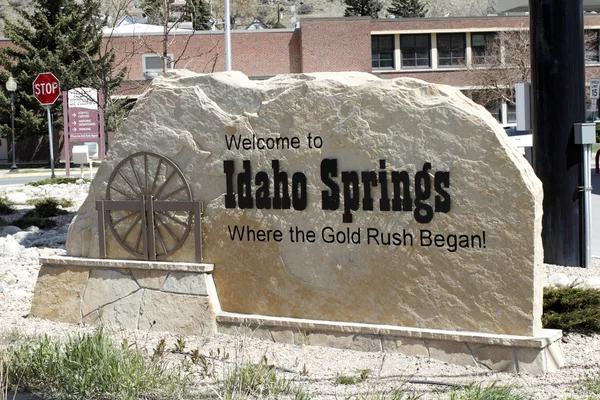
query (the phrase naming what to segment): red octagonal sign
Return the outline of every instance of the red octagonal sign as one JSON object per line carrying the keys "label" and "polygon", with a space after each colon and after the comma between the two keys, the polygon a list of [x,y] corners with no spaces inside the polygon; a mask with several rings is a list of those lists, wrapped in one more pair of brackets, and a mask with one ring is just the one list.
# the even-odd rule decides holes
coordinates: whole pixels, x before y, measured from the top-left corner
{"label": "red octagonal sign", "polygon": [[51,73],[47,72],[48,73],[40,73],[36,78],[33,83],[33,93],[36,99],[43,105],[52,105],[56,101],[60,94],[60,84],[58,79]]}

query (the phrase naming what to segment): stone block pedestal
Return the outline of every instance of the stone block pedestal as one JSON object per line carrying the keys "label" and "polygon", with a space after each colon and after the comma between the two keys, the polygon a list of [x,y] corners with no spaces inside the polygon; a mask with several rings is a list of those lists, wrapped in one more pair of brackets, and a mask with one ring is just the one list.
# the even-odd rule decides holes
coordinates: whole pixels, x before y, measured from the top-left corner
{"label": "stone block pedestal", "polygon": [[559,330],[543,329],[538,335],[531,337],[525,336],[492,334],[471,332],[425,329],[380,325],[259,316],[222,312],[217,315],[218,332],[240,334],[274,342],[301,345],[313,345],[355,350],[377,352],[399,353],[409,356],[420,356],[460,365],[469,365],[487,370],[539,375],[555,371],[565,365],[560,342],[563,333]]}
{"label": "stone block pedestal", "polygon": [[50,257],[39,259],[42,264],[36,284],[30,316],[58,321],[121,327],[131,329],[166,331],[182,334],[211,336],[216,332],[215,313],[219,308],[212,275],[213,264],[135,261],[129,260],[99,259],[72,257]]}
{"label": "stone block pedestal", "polygon": [[211,264],[113,260],[71,257],[41,258],[42,266],[37,280],[30,316],[63,322],[82,323],[146,330],[167,331],[178,334],[211,336],[218,332],[228,334],[240,334],[274,342],[296,345],[313,345],[373,352],[400,353],[409,356],[420,356],[461,365],[470,365],[487,370],[533,374],[537,375],[555,371],[565,364],[560,343],[562,331],[543,329],[536,337],[403,327],[384,325],[314,320],[222,312],[212,274],[215,267]]}

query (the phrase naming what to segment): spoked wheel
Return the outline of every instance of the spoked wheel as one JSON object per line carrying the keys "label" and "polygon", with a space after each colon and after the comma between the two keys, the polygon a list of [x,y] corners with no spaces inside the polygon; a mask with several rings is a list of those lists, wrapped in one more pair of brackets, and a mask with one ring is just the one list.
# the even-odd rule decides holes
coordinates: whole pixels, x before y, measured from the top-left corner
{"label": "spoked wheel", "polygon": [[107,200],[119,202],[126,205],[121,209],[108,211],[108,224],[112,233],[118,242],[131,254],[137,257],[146,258],[151,252],[150,259],[163,259],[175,253],[185,242],[192,226],[193,214],[192,210],[178,210],[176,202],[192,200],[191,190],[180,169],[171,160],[157,154],[145,152],[140,152],[129,156],[121,161],[113,171],[109,179],[106,195]]}

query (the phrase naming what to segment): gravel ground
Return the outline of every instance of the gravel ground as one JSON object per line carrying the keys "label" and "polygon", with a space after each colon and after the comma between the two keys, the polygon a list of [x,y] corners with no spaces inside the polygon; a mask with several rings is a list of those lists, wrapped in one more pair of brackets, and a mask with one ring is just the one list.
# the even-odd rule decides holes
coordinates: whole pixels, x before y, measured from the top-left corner
{"label": "gravel ground", "polygon": [[[493,384],[518,386],[522,392],[531,394],[534,399],[594,399],[580,389],[580,382],[588,376],[600,373],[600,335],[588,335],[573,333],[564,337],[562,344],[567,365],[558,372],[539,377],[486,371],[473,367],[458,366],[421,357],[407,357],[397,354],[370,353],[309,346],[294,346],[269,343],[241,335],[218,335],[213,338],[185,337],[187,351],[199,348],[209,362],[207,369],[215,374],[206,378],[204,367],[193,366],[196,386],[205,393],[213,393],[216,378],[221,377],[237,365],[267,359],[281,374],[319,399],[371,398],[378,393],[388,394],[379,398],[391,398],[391,390],[400,389],[422,395],[422,399],[449,399],[448,387],[441,384]],[[23,204],[28,198],[48,196],[71,199],[74,204],[68,210],[69,214],[59,217],[59,228],[45,232],[34,229],[23,231],[7,228],[0,232],[0,347],[17,342],[23,337],[43,333],[56,337],[93,330],[93,327],[59,323],[27,317],[39,266],[38,257],[65,254],[65,244],[68,224],[87,195],[89,184],[81,182],[79,184],[0,188],[0,197],[6,196],[20,203],[18,216],[31,207]],[[600,275],[600,259],[593,259],[593,267],[586,269],[546,265],[547,280],[558,286],[574,282],[593,286]],[[150,354],[161,338],[167,339],[167,348],[173,348],[177,338],[173,335],[149,331],[113,331],[116,340],[126,339]],[[362,383],[350,385],[335,384],[339,375],[358,377],[361,370],[370,370],[368,379]],[[169,359],[177,363],[185,358],[185,354],[168,353]],[[222,355],[227,353],[229,357],[225,360]]]}

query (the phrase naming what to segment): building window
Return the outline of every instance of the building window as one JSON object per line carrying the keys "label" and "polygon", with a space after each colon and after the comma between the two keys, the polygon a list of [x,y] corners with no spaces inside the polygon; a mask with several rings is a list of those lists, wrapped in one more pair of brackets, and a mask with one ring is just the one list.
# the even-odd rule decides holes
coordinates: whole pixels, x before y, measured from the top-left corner
{"label": "building window", "polygon": [[394,69],[394,35],[381,35],[379,36],[372,36],[372,69]]}
{"label": "building window", "polygon": [[599,30],[585,30],[584,36],[585,58],[585,62],[589,64],[594,63],[600,63],[599,40]]}
{"label": "building window", "polygon": [[516,106],[515,104],[507,103],[507,118],[506,123],[508,124],[512,124],[517,122],[516,110]]}
{"label": "building window", "polygon": [[428,68],[431,66],[430,59],[430,52],[431,48],[430,39],[430,35],[426,34],[420,35],[401,35],[401,46],[402,68]]}
{"label": "building window", "polygon": [[487,32],[485,33],[472,33],[471,36],[472,62],[473,65],[484,65],[489,63],[489,57],[499,53],[498,36],[496,32]]}
{"label": "building window", "polygon": [[441,67],[454,67],[466,65],[465,60],[466,49],[465,44],[466,43],[465,34],[437,34],[438,64]]}
{"label": "building window", "polygon": [[498,122],[502,123],[502,102],[497,100],[495,101],[491,101],[486,104],[484,106],[490,113]]}
{"label": "building window", "polygon": [[[145,54],[141,57],[143,57],[143,73],[150,72],[163,72],[163,58],[155,54]],[[173,54],[168,54],[167,57],[168,58],[167,63],[167,70],[173,69]]]}

